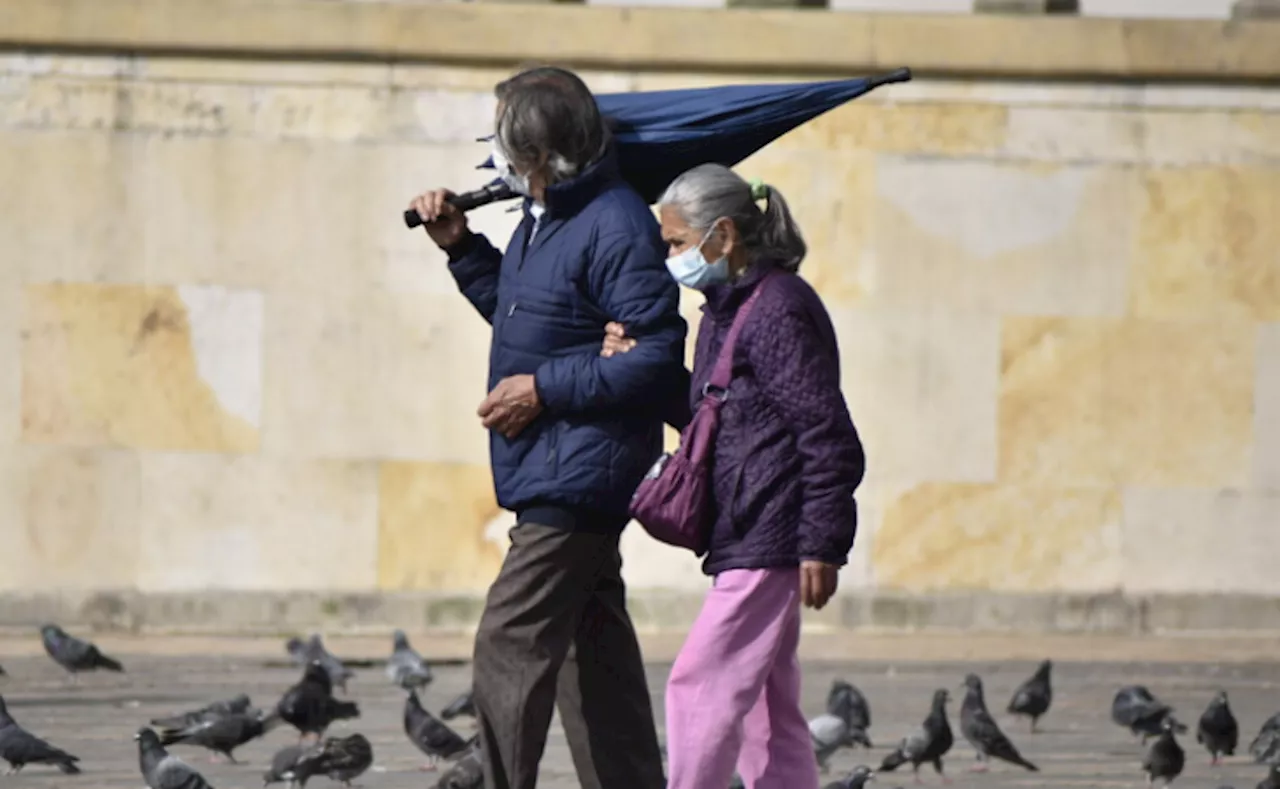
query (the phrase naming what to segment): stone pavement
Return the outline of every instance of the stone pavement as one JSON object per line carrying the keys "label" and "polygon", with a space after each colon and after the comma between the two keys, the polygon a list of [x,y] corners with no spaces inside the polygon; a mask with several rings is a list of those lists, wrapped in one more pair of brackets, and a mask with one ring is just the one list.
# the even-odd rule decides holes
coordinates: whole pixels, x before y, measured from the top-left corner
{"label": "stone pavement", "polygon": [[[847,678],[864,690],[873,708],[872,752],[844,752],[835,757],[831,778],[858,763],[877,764],[890,746],[925,715],[931,690],[941,686],[957,690],[964,673],[975,670],[985,678],[990,706],[1025,755],[1043,768],[1039,775],[1000,765],[984,777],[966,773],[973,754],[959,743],[948,765],[958,787],[1137,787],[1144,783],[1138,769],[1141,749],[1107,718],[1113,690],[1125,682],[1142,681],[1192,723],[1218,688],[1228,689],[1247,744],[1262,721],[1280,708],[1280,667],[1266,656],[1280,654],[1272,640],[1124,639],[996,638],[929,636],[809,636],[806,642],[805,708],[816,714],[833,677]],[[278,639],[217,639],[97,638],[98,644],[124,661],[128,674],[87,676],[74,688],[41,652],[36,636],[0,638],[0,662],[9,672],[0,687],[13,715],[27,728],[82,757],[84,776],[65,777],[47,768],[32,767],[17,777],[0,779],[5,788],[83,787],[136,789],[141,785],[131,735],[148,718],[244,691],[260,704],[272,703],[299,673],[281,662],[284,653]],[[381,666],[357,667],[350,691],[365,713],[351,729],[336,727],[335,734],[359,729],[373,741],[377,765],[359,782],[370,789],[426,788],[435,778],[416,769],[423,761],[401,732],[401,694],[386,681]],[[1055,704],[1042,724],[1044,732],[1034,736],[999,711],[1041,654],[1057,658]],[[245,765],[209,764],[205,751],[175,745],[174,749],[203,771],[215,787],[258,787],[262,771],[274,750],[292,739],[288,729],[279,729],[237,753]],[[1210,769],[1207,755],[1187,736],[1189,767],[1176,787],[1254,787],[1264,770],[1238,756],[1222,768]],[[560,789],[576,786],[567,748],[557,725],[548,744],[541,788]],[[438,667],[438,678],[426,692],[425,704],[436,710],[469,684],[469,667],[455,662]],[[331,650],[351,659],[382,657],[389,648],[389,638],[329,639]],[[425,654],[465,653],[466,637],[419,637],[414,641]],[[678,639],[647,638],[647,654],[666,661]],[[649,674],[660,715],[662,683],[670,664],[655,661]],[[880,775],[880,787],[910,786],[910,773]],[[312,786],[331,786],[323,777]],[[922,772],[929,785],[939,781]]]}

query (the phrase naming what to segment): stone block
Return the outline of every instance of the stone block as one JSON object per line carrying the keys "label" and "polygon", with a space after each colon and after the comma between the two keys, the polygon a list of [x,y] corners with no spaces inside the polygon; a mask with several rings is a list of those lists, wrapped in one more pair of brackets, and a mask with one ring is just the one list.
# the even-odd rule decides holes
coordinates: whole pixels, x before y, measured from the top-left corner
{"label": "stone block", "polygon": [[1275,513],[1280,510],[1280,492],[1223,489],[1135,487],[1124,492],[1123,570],[1126,592],[1141,594],[1246,594],[1280,596],[1280,580],[1274,572],[1274,562],[1268,547],[1274,543]]}
{"label": "stone block", "polygon": [[1116,587],[1120,581],[1120,497],[1115,491],[1102,488],[1061,488],[1007,485],[926,483],[909,490],[887,508],[875,536],[873,560],[878,587],[913,591],[972,590],[1011,592],[1094,591]]}
{"label": "stone block", "polygon": [[145,592],[182,592],[211,589],[265,590],[270,591],[313,590],[330,593],[373,590],[376,586],[378,497],[376,470],[373,464],[293,460],[260,456],[146,453],[140,455],[140,508],[137,531],[137,588]]}
{"label": "stone block", "polygon": [[1260,326],[1256,354],[1257,375],[1254,398],[1253,466],[1252,487],[1266,491],[1280,493],[1280,323],[1270,323]]}
{"label": "stone block", "polygon": [[1138,180],[1125,168],[887,157],[878,157],[874,175],[876,200],[865,229],[872,241],[863,241],[860,258],[855,258],[868,303],[889,307],[938,308],[1006,314],[1122,315],[1129,295],[1125,262],[1132,250]]}
{"label": "stone block", "polygon": [[138,459],[133,453],[92,448],[28,447],[0,447],[0,513],[5,527],[0,529],[0,552],[5,556],[6,570],[0,577],[0,589],[30,594],[53,591],[70,593],[129,588],[134,583],[138,561],[140,482]]}
{"label": "stone block", "polygon": [[1229,486],[1244,484],[1248,477],[1252,441],[1255,334],[1253,325],[1237,321],[1191,322],[1029,317],[1005,319],[999,418],[999,479],[1041,486],[1108,486],[1118,484],[1150,485]]}
{"label": "stone block", "polygon": [[496,503],[490,467],[479,464],[383,462],[379,471],[378,552],[378,587],[385,590],[429,590],[451,592],[483,592],[497,575],[508,543],[507,533],[515,517],[501,510]]}
{"label": "stone block", "polygon": [[487,393],[487,361],[491,330],[461,295],[437,296],[396,292],[367,287],[345,290],[287,291],[271,294],[266,346],[265,424],[264,449],[275,456],[440,461],[482,466],[488,463],[488,435],[474,412]]}
{"label": "stone block", "polygon": [[65,283],[27,286],[24,307],[22,395],[23,440],[34,443],[247,453],[257,449],[261,402],[263,300],[260,293],[211,287],[156,287]]}
{"label": "stone block", "polygon": [[879,102],[874,92],[869,97],[841,106],[802,125],[770,145],[770,149],[786,149],[819,150],[829,154],[846,155],[848,151],[865,150],[888,153],[957,156],[990,154],[1002,148],[1008,131],[1011,109],[1003,104],[970,102]]}
{"label": "stone block", "polygon": [[1280,228],[1263,218],[1280,215],[1280,168],[1203,168],[1149,171],[1143,179],[1144,199],[1133,269],[1130,303],[1133,313],[1148,318],[1211,318],[1243,317],[1258,320],[1280,320],[1280,258],[1274,252],[1280,245]]}

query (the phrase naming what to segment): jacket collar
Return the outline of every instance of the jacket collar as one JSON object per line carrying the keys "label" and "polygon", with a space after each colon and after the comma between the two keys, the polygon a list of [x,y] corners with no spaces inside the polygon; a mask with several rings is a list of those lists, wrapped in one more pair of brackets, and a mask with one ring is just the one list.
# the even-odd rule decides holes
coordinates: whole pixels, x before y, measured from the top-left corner
{"label": "jacket collar", "polygon": [[[611,144],[604,154],[575,177],[547,187],[545,197],[546,219],[562,219],[577,213],[608,186],[620,178],[620,173],[615,149]],[[525,198],[524,205],[526,215],[533,202],[531,198]]]}
{"label": "jacket collar", "polygon": [[702,308],[717,323],[731,322],[738,309],[767,273],[776,266],[772,261],[763,260],[753,264],[736,279],[728,283],[708,287],[705,292],[706,302]]}

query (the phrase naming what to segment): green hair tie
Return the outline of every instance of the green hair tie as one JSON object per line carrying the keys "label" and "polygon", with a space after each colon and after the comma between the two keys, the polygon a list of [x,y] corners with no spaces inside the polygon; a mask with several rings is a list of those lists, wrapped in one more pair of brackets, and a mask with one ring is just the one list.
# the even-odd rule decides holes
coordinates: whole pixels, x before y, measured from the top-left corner
{"label": "green hair tie", "polygon": [[764,183],[760,178],[754,178],[749,181],[750,187],[750,192],[752,199],[757,201],[766,199],[769,193],[770,187]]}

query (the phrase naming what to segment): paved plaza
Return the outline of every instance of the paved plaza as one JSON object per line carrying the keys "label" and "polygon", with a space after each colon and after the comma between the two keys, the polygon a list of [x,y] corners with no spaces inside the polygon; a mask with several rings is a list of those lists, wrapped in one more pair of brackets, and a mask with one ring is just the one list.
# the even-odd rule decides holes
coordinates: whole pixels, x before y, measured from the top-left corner
{"label": "paved plaza", "polygon": [[[1241,724],[1243,748],[1264,719],[1280,709],[1280,665],[1267,656],[1280,656],[1274,639],[1153,639],[894,637],[810,637],[805,647],[805,709],[811,715],[820,711],[831,680],[844,677],[864,690],[872,706],[874,750],[842,752],[833,760],[831,779],[859,763],[877,765],[891,746],[925,716],[931,691],[942,686],[953,690],[952,725],[957,726],[959,686],[966,671],[978,672],[986,682],[989,706],[1026,757],[1042,766],[1039,775],[1001,764],[986,775],[971,775],[972,751],[959,742],[946,765],[960,787],[1137,787],[1145,784],[1138,768],[1141,748],[1107,718],[1111,697],[1121,684],[1140,681],[1177,708],[1180,717],[1192,726],[1216,689],[1226,688]],[[300,673],[283,662],[282,639],[97,638],[99,644],[126,664],[127,674],[85,676],[75,688],[41,652],[36,634],[0,637],[0,663],[8,672],[0,687],[13,715],[28,729],[81,757],[84,775],[66,777],[49,768],[31,766],[19,776],[0,778],[3,787],[120,787],[141,787],[132,735],[147,719],[246,691],[257,704],[272,704]],[[362,731],[374,743],[375,767],[357,782],[370,789],[434,786],[435,776],[417,770],[423,761],[401,730],[402,695],[386,679],[380,666],[357,667],[349,695],[360,703],[364,715],[351,726],[337,725],[334,734]],[[242,765],[209,764],[207,751],[181,746],[172,747],[219,788],[261,786],[261,774],[273,751],[295,739],[291,729],[280,728],[237,752]],[[1034,654],[1057,658],[1054,706],[1034,737],[1002,712],[1012,691],[1034,668]],[[1177,787],[1252,789],[1265,772],[1240,755],[1215,769],[1192,735],[1182,737],[1190,762]],[[447,657],[423,701],[436,711],[469,685],[469,666],[456,658],[466,653],[466,637],[431,639],[419,634],[414,643],[424,654]],[[568,751],[558,725],[552,730],[540,787],[559,789],[577,786]],[[334,653],[353,660],[381,658],[389,651],[389,638],[332,639],[327,642]],[[670,663],[656,662],[650,666],[651,687],[661,720],[662,686]],[[667,662],[679,639],[647,639],[647,654]],[[879,775],[880,787],[910,786],[910,772]],[[936,776],[922,771],[926,784],[938,785]],[[312,787],[335,785],[318,777]]]}

